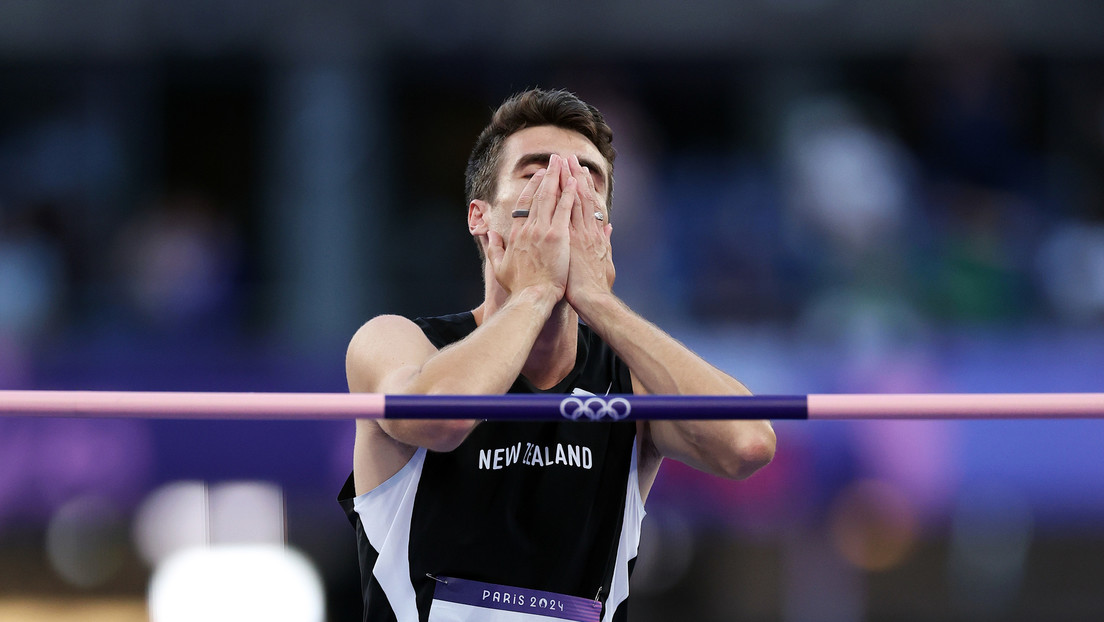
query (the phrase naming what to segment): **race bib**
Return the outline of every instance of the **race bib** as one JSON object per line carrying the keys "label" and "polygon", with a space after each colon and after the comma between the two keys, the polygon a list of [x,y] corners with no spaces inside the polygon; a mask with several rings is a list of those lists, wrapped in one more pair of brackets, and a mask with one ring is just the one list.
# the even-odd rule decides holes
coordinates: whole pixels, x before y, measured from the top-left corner
{"label": "race bib", "polygon": [[442,576],[435,578],[437,582],[428,622],[559,622],[563,621],[582,622],[599,622],[602,606],[598,601],[544,591],[512,587]]}

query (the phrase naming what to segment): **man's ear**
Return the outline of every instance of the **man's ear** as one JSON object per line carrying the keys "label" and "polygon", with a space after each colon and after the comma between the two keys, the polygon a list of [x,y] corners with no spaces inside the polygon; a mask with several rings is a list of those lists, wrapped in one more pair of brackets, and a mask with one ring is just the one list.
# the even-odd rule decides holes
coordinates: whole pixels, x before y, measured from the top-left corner
{"label": "man's ear", "polygon": [[489,228],[490,205],[486,202],[476,198],[469,203],[468,220],[469,232],[474,237],[485,236]]}

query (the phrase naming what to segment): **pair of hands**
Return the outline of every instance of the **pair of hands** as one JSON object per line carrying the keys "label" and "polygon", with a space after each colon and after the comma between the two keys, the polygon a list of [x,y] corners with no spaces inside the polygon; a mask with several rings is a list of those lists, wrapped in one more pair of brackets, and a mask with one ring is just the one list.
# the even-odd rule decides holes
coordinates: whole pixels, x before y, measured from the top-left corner
{"label": "pair of hands", "polygon": [[529,287],[549,288],[557,300],[566,299],[576,310],[591,296],[610,293],[615,276],[610,241],[612,225],[595,218],[595,212],[606,213],[595,187],[593,177],[574,155],[568,158],[552,154],[546,169],[537,170],[519,195],[515,210],[528,210],[528,217],[515,220],[506,241],[494,230],[488,232],[487,258],[498,282],[508,293],[518,292]]}

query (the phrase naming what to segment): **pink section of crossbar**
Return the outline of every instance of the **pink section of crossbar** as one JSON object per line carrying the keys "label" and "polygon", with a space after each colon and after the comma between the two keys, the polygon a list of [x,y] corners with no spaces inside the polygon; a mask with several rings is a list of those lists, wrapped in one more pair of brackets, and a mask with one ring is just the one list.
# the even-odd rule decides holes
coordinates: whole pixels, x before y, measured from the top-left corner
{"label": "pink section of crossbar", "polygon": [[380,394],[301,393],[225,393],[75,391],[0,391],[0,415],[9,414],[64,417],[104,416],[138,418],[224,419],[331,419],[380,418],[384,410],[384,396]]}
{"label": "pink section of crossbar", "polygon": [[820,394],[807,396],[808,419],[995,419],[1104,418],[1104,393],[1025,393],[1019,394]]}

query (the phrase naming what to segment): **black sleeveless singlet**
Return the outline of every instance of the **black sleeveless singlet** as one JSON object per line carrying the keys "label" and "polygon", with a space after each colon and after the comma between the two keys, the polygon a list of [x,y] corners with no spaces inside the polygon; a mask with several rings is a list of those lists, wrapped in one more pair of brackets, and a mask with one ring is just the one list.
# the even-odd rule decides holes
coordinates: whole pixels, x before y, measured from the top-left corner
{"label": "black sleeveless singlet", "polygon": [[[398,473],[376,488],[356,498],[351,474],[338,499],[356,529],[363,589],[365,621],[430,622],[435,589],[443,576],[602,601],[602,622],[620,622],[627,618],[628,578],[635,560],[643,511],[636,470],[636,428],[633,422],[482,422],[456,450],[444,453],[420,449]],[[576,366],[558,386],[543,392],[519,375],[510,393],[616,394],[633,392],[628,367],[587,326],[580,324]],[[432,343],[440,349],[467,336],[477,328],[471,312],[415,320]]]}

